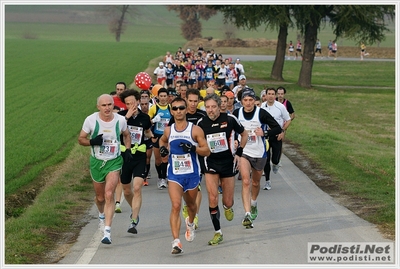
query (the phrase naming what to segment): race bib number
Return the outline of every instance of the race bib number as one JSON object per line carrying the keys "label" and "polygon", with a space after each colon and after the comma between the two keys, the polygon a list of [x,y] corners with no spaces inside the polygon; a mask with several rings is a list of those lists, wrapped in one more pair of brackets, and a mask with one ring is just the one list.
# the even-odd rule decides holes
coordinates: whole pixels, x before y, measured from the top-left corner
{"label": "race bib number", "polygon": [[118,152],[118,145],[119,145],[118,141],[114,140],[104,140],[102,146],[100,146],[100,150],[99,151],[100,155],[106,156],[109,157],[116,157]]}
{"label": "race bib number", "polygon": [[131,144],[141,144],[141,142],[143,131],[143,127],[131,126],[128,125],[128,127],[131,137]]}
{"label": "race bib number", "polygon": [[163,118],[159,121],[161,122],[157,122],[155,128],[156,126],[156,130],[160,132],[164,132],[165,127],[167,127],[169,122],[169,119]]}
{"label": "race bib number", "polygon": [[256,143],[257,139],[257,137],[255,133],[255,130],[248,130],[248,139],[247,144],[252,144]]}
{"label": "race bib number", "polygon": [[183,155],[178,155],[172,154],[171,156],[173,165],[173,169],[172,170],[175,175],[189,174],[194,172],[192,158],[191,160],[191,155],[188,153]]}
{"label": "race bib number", "polygon": [[217,153],[225,151],[229,149],[228,144],[228,143],[225,132],[221,132],[223,133],[208,134],[206,138],[207,139],[207,143],[210,149],[211,153]]}

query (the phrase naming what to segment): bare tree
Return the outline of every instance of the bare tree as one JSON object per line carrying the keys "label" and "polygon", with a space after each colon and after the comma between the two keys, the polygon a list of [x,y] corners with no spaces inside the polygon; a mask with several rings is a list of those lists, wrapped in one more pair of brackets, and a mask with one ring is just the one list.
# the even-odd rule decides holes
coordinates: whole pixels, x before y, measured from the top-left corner
{"label": "bare tree", "polygon": [[207,20],[211,17],[217,13],[217,11],[210,9],[203,5],[168,5],[167,7],[170,12],[172,10],[178,13],[181,20],[183,21],[181,25],[181,29],[183,37],[187,40],[192,40],[195,38],[201,37],[201,33],[202,27],[200,20],[201,19]]}
{"label": "bare tree", "polygon": [[127,18],[128,14],[130,16],[137,15],[137,9],[134,7],[127,5],[112,5],[108,6],[103,6],[99,7],[99,12],[104,16],[108,18],[109,18],[109,29],[111,33],[115,35],[115,38],[117,42],[119,42],[122,34],[123,34],[126,29],[128,21]]}
{"label": "bare tree", "polygon": [[237,27],[234,25],[230,23],[224,23],[222,27],[222,30],[225,36],[225,39],[228,39],[235,38],[235,34],[237,31]]}

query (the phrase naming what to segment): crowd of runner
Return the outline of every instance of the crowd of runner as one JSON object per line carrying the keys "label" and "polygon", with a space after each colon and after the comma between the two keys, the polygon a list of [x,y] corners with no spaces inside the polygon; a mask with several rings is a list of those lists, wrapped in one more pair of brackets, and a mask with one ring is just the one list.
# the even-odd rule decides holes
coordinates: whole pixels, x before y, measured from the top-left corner
{"label": "crowd of runner", "polygon": [[[234,192],[235,180],[241,180],[242,186],[243,217],[242,224],[246,229],[252,229],[258,214],[257,197],[259,193],[261,177],[265,176],[264,190],[271,190],[270,170],[276,174],[281,166],[282,143],[289,125],[296,115],[289,100],[285,99],[286,89],[282,87],[266,87],[259,96],[247,85],[245,71],[239,59],[224,58],[212,50],[205,50],[201,44],[196,50],[179,48],[173,55],[168,51],[154,72],[154,82],[149,89],[127,89],[126,82],[117,82],[113,92],[99,96],[97,100],[98,111],[86,118],[79,137],[79,144],[91,147],[90,168],[96,194],[95,202],[99,212],[99,220],[104,233],[101,243],[111,244],[111,234],[112,214],[121,212],[122,194],[131,208],[127,233],[138,234],[139,216],[142,200],[142,187],[157,181],[158,190],[168,189],[171,202],[170,224],[173,239],[171,254],[178,254],[183,252],[179,234],[182,212],[186,228],[185,237],[188,242],[194,240],[199,223],[198,215],[202,197],[202,178],[208,195],[208,209],[214,229],[214,234],[208,245],[218,245],[224,240],[220,221],[219,195],[221,195],[222,209],[228,222],[234,218]],[[150,174],[152,156],[157,175]]]}

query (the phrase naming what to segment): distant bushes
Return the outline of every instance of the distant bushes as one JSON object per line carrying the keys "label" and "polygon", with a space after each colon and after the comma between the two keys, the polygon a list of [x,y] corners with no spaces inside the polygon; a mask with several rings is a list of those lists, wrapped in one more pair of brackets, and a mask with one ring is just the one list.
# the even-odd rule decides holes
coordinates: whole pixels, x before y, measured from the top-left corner
{"label": "distant bushes", "polygon": [[30,31],[26,31],[22,34],[22,38],[25,39],[37,39],[38,37],[38,35]]}

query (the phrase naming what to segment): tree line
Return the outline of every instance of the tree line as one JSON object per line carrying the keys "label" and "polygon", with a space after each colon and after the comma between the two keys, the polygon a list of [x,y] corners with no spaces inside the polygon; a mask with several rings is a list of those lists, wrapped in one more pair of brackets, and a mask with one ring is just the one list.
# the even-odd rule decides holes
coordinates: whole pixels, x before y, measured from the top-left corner
{"label": "tree line", "polygon": [[[265,30],[270,29],[278,31],[276,53],[270,76],[273,80],[284,81],[283,76],[288,30],[292,28],[298,30],[304,39],[303,59],[297,84],[305,88],[311,88],[312,71],[315,53],[314,48],[317,38],[318,32],[327,25],[331,27],[336,40],[341,37],[353,40],[359,43],[370,44],[383,41],[386,33],[390,31],[386,25],[387,21],[394,21],[395,15],[395,5],[390,5],[206,5],[167,5],[168,10],[177,12],[182,21],[181,29],[183,37],[188,40],[201,37],[201,24],[200,19],[207,20],[219,12],[223,14],[225,24],[230,23],[239,28],[254,30],[261,26],[265,26]],[[122,6],[126,8],[119,8],[119,17],[114,19],[113,27],[109,26],[116,35],[117,43],[123,31],[125,14],[129,10],[128,6]]]}

